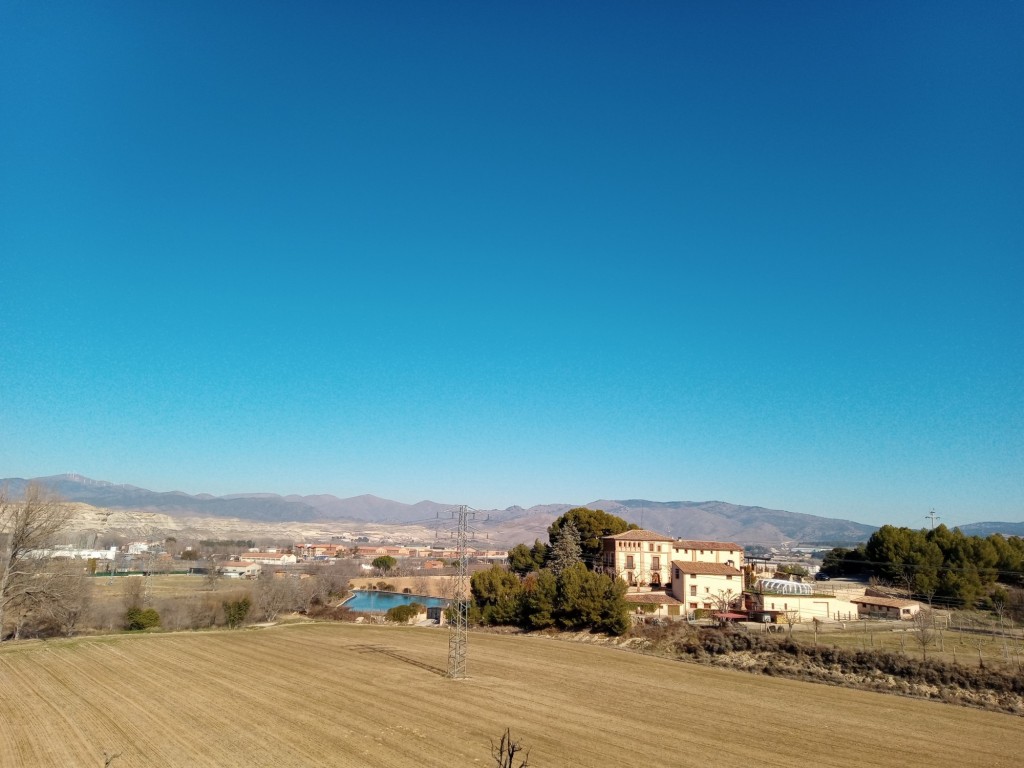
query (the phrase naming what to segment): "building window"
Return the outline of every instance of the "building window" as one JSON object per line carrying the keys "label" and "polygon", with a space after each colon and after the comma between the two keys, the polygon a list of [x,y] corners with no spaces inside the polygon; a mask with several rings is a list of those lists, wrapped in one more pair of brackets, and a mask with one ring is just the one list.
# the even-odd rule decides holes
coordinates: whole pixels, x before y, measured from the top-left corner
{"label": "building window", "polygon": [[634,568],[634,559],[633,555],[628,555],[626,558],[626,569],[630,569]]}
{"label": "building window", "polygon": [[732,580],[733,578],[733,576],[731,575],[727,575],[726,578],[728,580]]}
{"label": "building window", "polygon": [[696,602],[690,602],[689,604],[689,608],[692,609],[697,609],[698,605]]}
{"label": "building window", "polygon": [[697,594],[697,586],[695,585],[691,585],[690,588],[690,596],[696,596]]}
{"label": "building window", "polygon": [[660,557],[656,556],[652,556],[652,569],[660,569]]}
{"label": "building window", "polygon": [[679,570],[680,569],[676,568],[674,570],[674,574],[676,579],[679,579],[681,575]]}

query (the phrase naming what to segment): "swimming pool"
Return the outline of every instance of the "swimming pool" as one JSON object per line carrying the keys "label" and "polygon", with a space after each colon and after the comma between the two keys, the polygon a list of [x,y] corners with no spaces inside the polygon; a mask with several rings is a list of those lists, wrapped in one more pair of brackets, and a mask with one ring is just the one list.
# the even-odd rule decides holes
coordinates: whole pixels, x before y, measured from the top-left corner
{"label": "swimming pool", "polygon": [[391,608],[416,602],[427,607],[446,606],[448,601],[441,598],[387,592],[356,590],[351,598],[344,602],[344,606],[354,611],[378,613],[384,613]]}

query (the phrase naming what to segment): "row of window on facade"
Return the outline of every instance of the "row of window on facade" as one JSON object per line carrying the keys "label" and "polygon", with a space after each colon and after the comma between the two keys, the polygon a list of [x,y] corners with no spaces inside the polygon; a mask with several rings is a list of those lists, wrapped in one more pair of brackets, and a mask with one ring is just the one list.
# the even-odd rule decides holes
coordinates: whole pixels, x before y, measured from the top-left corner
{"label": "row of window on facade", "polygon": [[[653,569],[660,569],[660,556],[653,556],[651,559],[651,563],[650,567]],[[634,560],[634,556],[630,555],[626,555],[626,569],[632,569],[635,567]]]}
{"label": "row of window on facade", "polygon": [[[617,548],[630,550],[641,551],[643,550],[643,544],[639,542],[619,541],[616,542]],[[653,551],[662,552],[662,545],[660,544],[648,543],[648,552],[655,552]]]}

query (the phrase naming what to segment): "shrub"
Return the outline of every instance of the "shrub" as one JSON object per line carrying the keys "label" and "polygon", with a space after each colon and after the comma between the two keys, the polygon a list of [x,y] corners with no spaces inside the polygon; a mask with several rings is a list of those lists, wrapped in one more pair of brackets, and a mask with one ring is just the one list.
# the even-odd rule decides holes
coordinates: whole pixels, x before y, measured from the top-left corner
{"label": "shrub", "polygon": [[134,607],[128,609],[125,614],[124,621],[125,630],[134,631],[144,630],[160,626],[160,617],[158,612],[153,608],[145,609]]}
{"label": "shrub", "polygon": [[369,614],[362,612],[356,612],[344,606],[329,606],[319,605],[313,607],[307,614],[308,617],[320,620],[339,621],[353,622],[358,616],[368,617]]}
{"label": "shrub", "polygon": [[241,599],[233,601],[225,601],[223,605],[226,623],[229,628],[238,628],[245,620],[251,607],[251,601],[247,596]]}
{"label": "shrub", "polygon": [[385,615],[387,620],[396,623],[406,623],[415,617],[423,610],[424,606],[418,603],[413,603],[406,605],[402,605],[396,606],[388,610]]}

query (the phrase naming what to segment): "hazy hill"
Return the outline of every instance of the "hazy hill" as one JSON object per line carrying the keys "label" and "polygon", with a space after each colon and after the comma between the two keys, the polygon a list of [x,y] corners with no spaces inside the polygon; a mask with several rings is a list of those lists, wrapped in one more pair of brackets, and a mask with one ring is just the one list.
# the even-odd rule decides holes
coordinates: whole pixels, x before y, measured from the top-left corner
{"label": "hazy hill", "polygon": [[997,533],[1006,536],[1024,536],[1024,522],[981,522],[960,526],[956,526],[966,535],[972,536],[987,537]]}
{"label": "hazy hill", "polygon": [[[78,475],[65,474],[34,479],[69,501],[83,502],[96,507],[145,511],[171,515],[198,515],[214,517],[236,517],[262,521],[310,521],[322,517],[315,508],[304,503],[287,501],[280,496],[272,494],[236,495],[215,497],[205,494],[195,496],[180,492],[156,492],[130,485],[95,480]],[[7,483],[14,494],[20,494],[28,481],[20,477],[0,481]]]}
{"label": "hazy hill", "polygon": [[[732,540],[745,544],[816,543],[840,543],[865,541],[876,528],[854,522],[717,501],[695,502],[686,501],[610,500],[603,499],[581,504],[546,504],[525,509],[516,505],[503,510],[482,511],[479,528],[487,530],[496,543],[546,539],[546,529],[553,519],[575,505],[603,509],[640,526],[682,538]],[[445,515],[454,505],[429,501],[407,504],[369,495],[341,499],[330,494],[285,496],[263,493],[233,494],[217,497],[207,494],[191,495],[181,492],[156,492],[130,485],[114,484],[74,475],[35,478],[69,501],[81,502],[106,509],[146,511],[177,517],[185,516],[228,517],[264,522],[358,521],[398,524],[427,523]],[[4,479],[14,494],[19,495],[28,481],[20,478]]]}
{"label": "hazy hill", "polygon": [[379,522],[400,522],[404,523],[417,522],[433,518],[454,506],[428,501],[421,501],[411,505],[386,499],[371,495],[364,495],[342,499],[328,494],[306,496],[290,495],[283,498],[287,501],[305,504],[316,509],[324,519],[358,519]]}
{"label": "hazy hill", "polygon": [[592,508],[599,508],[649,529],[669,533],[679,538],[731,540],[746,544],[811,543],[840,543],[865,541],[877,527],[854,522],[754,506],[737,505],[719,501],[694,502],[690,501],[658,502],[634,499],[621,501],[611,500],[598,500],[588,505]]}

